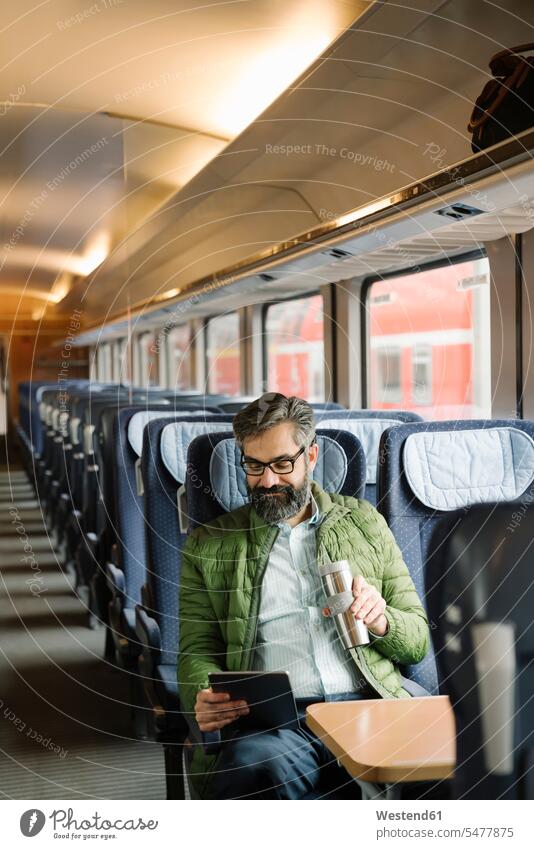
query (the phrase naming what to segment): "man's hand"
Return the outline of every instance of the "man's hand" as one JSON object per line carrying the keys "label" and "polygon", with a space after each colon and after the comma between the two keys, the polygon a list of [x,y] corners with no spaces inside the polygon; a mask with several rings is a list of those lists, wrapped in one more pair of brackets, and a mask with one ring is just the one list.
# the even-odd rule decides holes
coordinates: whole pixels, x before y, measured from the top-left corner
{"label": "man's hand", "polygon": [[201,731],[206,732],[218,730],[233,722],[241,716],[247,715],[250,711],[246,701],[231,701],[229,693],[214,693],[211,688],[198,691],[195,706],[195,716]]}
{"label": "man's hand", "polygon": [[353,580],[352,590],[355,600],[350,609],[358,620],[362,620],[371,632],[378,636],[382,636],[388,631],[388,623],[384,613],[386,606],[386,602],[376,588],[366,582],[362,576],[356,576]]}
{"label": "man's hand", "polygon": [[[372,634],[376,636],[384,636],[388,629],[388,622],[384,613],[386,607],[386,603],[380,593],[361,576],[358,576],[353,579],[352,590],[355,600],[350,609],[357,619],[362,620]],[[330,615],[329,607],[323,609],[324,616]]]}

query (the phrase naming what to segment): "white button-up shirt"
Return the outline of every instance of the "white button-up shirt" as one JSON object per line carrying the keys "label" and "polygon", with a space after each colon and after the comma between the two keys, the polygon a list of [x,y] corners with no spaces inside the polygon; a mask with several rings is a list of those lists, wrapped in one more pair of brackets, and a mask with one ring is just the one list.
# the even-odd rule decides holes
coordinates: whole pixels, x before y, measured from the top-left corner
{"label": "white button-up shirt", "polygon": [[269,671],[288,671],[295,698],[320,697],[334,694],[363,691],[365,687],[350,655],[341,645],[334,621],[321,613],[326,601],[317,564],[316,529],[322,519],[316,503],[312,497],[312,517],[291,528],[286,522],[279,522],[280,531],[271,551],[261,588],[261,597],[253,669]]}

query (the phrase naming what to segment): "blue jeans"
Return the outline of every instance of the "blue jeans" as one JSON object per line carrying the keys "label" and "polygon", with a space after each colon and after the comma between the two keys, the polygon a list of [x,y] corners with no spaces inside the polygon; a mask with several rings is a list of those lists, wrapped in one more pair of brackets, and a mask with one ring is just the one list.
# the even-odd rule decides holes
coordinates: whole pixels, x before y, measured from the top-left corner
{"label": "blue jeans", "polygon": [[[305,720],[306,707],[323,699],[296,700],[300,723],[300,729],[283,729],[265,732],[237,732],[235,736],[222,744],[220,753],[209,783],[209,797],[213,799],[292,799],[335,798],[359,798],[360,792],[359,787],[350,777],[344,768],[338,766],[335,758],[321,741],[306,727]],[[345,693],[325,697],[324,701],[336,701],[353,700],[366,697],[359,694]]]}

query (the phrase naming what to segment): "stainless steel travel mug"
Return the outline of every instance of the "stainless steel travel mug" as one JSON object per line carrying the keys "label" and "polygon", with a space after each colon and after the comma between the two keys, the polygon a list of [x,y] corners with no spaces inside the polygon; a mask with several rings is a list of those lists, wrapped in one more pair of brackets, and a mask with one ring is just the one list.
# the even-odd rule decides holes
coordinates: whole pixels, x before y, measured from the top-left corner
{"label": "stainless steel travel mug", "polygon": [[326,603],[335,622],[341,642],[345,649],[349,649],[368,644],[370,640],[368,630],[363,621],[356,619],[350,608],[354,600],[352,589],[353,577],[347,560],[336,561],[336,562],[319,565],[319,569],[326,598]]}

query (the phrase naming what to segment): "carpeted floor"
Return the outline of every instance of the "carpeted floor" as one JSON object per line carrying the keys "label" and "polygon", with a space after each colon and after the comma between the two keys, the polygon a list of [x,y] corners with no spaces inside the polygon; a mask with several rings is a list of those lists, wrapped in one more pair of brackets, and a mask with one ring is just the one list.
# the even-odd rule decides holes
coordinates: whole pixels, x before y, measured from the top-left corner
{"label": "carpeted floor", "polygon": [[104,629],[92,631],[86,627],[83,605],[73,592],[68,579],[61,571],[41,518],[39,505],[22,471],[3,468],[0,477],[0,798],[23,799],[165,799],[165,780],[162,747],[151,741],[139,741],[134,738],[130,717],[128,684],[124,673],[103,660],[104,646]]}

